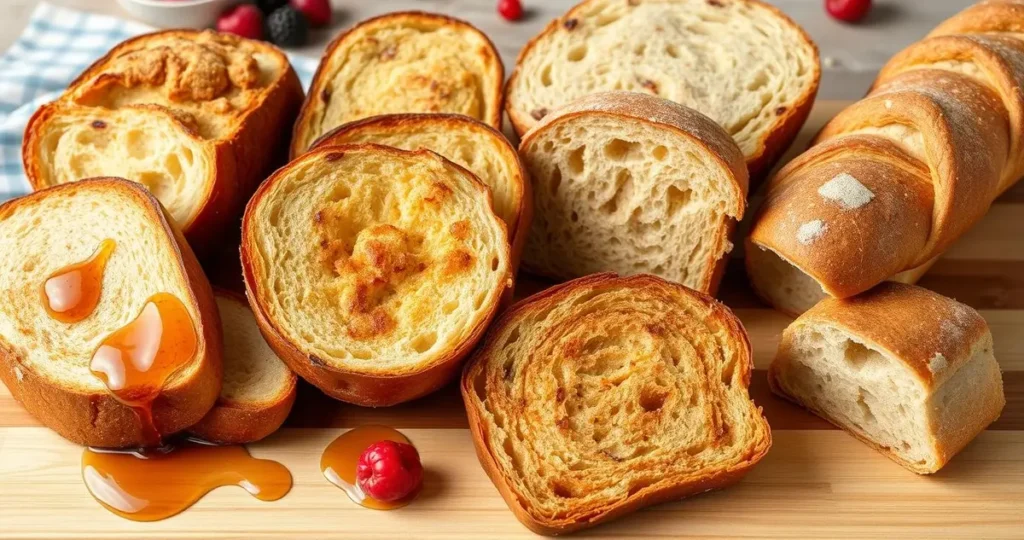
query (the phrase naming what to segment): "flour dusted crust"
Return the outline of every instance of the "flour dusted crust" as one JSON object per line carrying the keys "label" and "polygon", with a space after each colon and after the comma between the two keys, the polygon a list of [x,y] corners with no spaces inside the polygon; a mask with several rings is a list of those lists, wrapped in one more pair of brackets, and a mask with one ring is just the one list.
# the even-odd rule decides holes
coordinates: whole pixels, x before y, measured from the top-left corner
{"label": "flour dusted crust", "polygon": [[396,12],[364,21],[342,34],[329,45],[315,75],[295,128],[291,151],[293,158],[308,149],[316,139],[339,125],[370,116],[392,113],[451,113],[467,115],[497,129],[501,129],[504,70],[499,54],[487,36],[468,23],[451,17],[423,12]]}
{"label": "flour dusted crust", "polygon": [[210,31],[172,30],[135,37],[118,45],[79,76],[58,100],[40,108],[29,121],[23,145],[23,157],[27,176],[35,189],[97,176],[121,176],[145,185],[164,205],[196,250],[207,252],[230,222],[238,217],[246,200],[266,174],[283,159],[289,130],[303,97],[301,86],[284,53],[268,44]]}

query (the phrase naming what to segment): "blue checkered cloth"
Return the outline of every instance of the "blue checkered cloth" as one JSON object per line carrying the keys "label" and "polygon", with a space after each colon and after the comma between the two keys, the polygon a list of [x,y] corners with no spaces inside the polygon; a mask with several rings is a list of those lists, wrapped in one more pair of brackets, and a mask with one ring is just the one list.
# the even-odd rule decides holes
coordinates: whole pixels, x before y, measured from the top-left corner
{"label": "blue checkered cloth", "polygon": [[[77,75],[118,43],[130,37],[152,31],[152,27],[112,17],[92,14],[41,3],[33,13],[25,30],[8,50],[0,56],[0,202],[30,192],[30,187],[24,175],[21,160],[21,145],[25,126],[32,113],[41,105],[55,99]],[[295,55],[288,55],[304,86],[308,87],[317,63],[316,59]]]}

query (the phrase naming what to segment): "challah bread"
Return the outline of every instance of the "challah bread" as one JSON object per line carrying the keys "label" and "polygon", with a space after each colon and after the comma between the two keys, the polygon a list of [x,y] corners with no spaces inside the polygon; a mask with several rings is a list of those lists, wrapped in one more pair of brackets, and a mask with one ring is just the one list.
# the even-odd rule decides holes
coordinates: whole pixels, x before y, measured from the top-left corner
{"label": "challah bread", "polygon": [[476,450],[483,467],[519,520],[538,534],[561,534],[588,527],[650,505],[734,484],[765,455],[771,444],[770,427],[748,394],[752,366],[750,342],[739,320],[723,305],[705,295],[647,274],[623,278],[601,273],[556,286],[516,304],[496,322],[462,374],[461,387]]}
{"label": "challah bread", "polygon": [[[105,339],[137,318],[149,299],[159,293],[170,293],[182,303],[195,332],[196,346],[192,357],[175,359],[183,364],[164,381],[151,405],[152,425],[162,437],[182,430],[198,422],[214,404],[221,384],[221,331],[213,293],[190,249],[156,199],[137,184],[122,179],[91,179],[42,190],[0,205],[0,250],[6,254],[0,261],[0,379],[30,414],[65,438],[84,445],[121,448],[147,445],[144,421],[133,408],[116,398],[90,369],[91,361]],[[42,291],[48,276],[65,267],[86,260],[106,240],[114,241],[100,278],[98,304],[85,318],[73,323],[62,322],[49,315]]]}
{"label": "challah bread", "polygon": [[504,70],[499,54],[487,36],[467,22],[441,15],[421,12],[396,12],[364,21],[336,38],[327,48],[315,75],[295,126],[291,154],[293,158],[310,147],[316,139],[337,126],[366,117],[391,113],[453,113],[467,115],[497,129],[501,129]]}
{"label": "challah bread", "polygon": [[729,236],[746,205],[748,177],[742,153],[726,132],[706,116],[673,102],[642,93],[614,92],[589,95],[550,113],[523,138],[519,152],[534,182],[534,217],[524,254],[524,267],[534,272],[565,280],[607,270],[623,274],[651,273],[703,292],[715,292],[731,246]]}
{"label": "challah bread", "polygon": [[1003,1],[975,5],[942,25],[930,37],[902,51],[883,68],[869,96],[846,109],[824,127],[811,148],[781,170],[769,184],[765,202],[753,224],[749,240],[747,268],[755,289],[771,304],[791,312],[801,312],[822,296],[847,297],[863,292],[885,280],[914,281],[946,249],[985,214],[994,199],[1024,174],[1024,159],[1020,140],[1024,133],[1024,99],[1018,90],[1024,82],[1024,43],[1015,29],[1024,25],[1024,10],[1020,4]]}
{"label": "challah bread", "polygon": [[492,212],[489,193],[472,173],[428,150],[408,151],[370,144],[320,147],[301,156],[266,180],[250,201],[243,220],[242,261],[245,283],[259,325],[270,346],[295,372],[334,398],[365,406],[390,406],[427,394],[451,379],[494,315],[500,298],[513,283],[505,224]]}
{"label": "challah bread", "polygon": [[188,431],[204,440],[221,444],[244,444],[262,439],[276,431],[285,421],[292,408],[296,397],[297,377],[275,354],[261,335],[245,296],[223,290],[215,290],[215,297],[222,325],[224,346],[223,365],[223,384],[216,404],[199,423],[190,427]]}
{"label": "challah bread", "polygon": [[506,109],[514,128],[521,136],[556,108],[593,92],[622,90],[653,94],[693,108],[715,120],[736,140],[755,179],[768,170],[794,138],[807,117],[818,88],[820,70],[817,48],[804,31],[776,8],[755,0],[586,0],[552,22],[521,51],[507,86]]}
{"label": "challah bread", "polygon": [[911,471],[922,474],[935,473],[1001,414],[1005,401],[999,367],[993,355],[992,336],[984,319],[973,309],[928,290],[911,285],[887,283],[847,300],[827,298],[793,322],[783,333],[777,356],[769,368],[769,381],[774,391],[842,428]]}
{"label": "challah bread", "polygon": [[288,131],[302,101],[302,88],[284,53],[268,44],[210,31],[172,30],[135,37],[120,44],[79,76],[58,100],[40,108],[28,123],[23,144],[23,158],[27,177],[35,190],[94,176],[120,176],[143,184],[162,202],[195,249],[203,254],[219,241],[221,233],[239,217],[248,197],[265,175],[283,160],[288,142]]}

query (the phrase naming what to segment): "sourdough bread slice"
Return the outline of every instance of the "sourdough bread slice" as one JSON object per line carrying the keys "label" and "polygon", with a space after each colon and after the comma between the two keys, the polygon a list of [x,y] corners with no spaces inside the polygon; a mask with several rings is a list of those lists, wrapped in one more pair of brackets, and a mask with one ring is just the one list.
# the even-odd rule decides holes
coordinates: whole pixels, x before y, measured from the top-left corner
{"label": "sourdough bread slice", "polygon": [[300,156],[265,182],[250,202],[243,220],[242,261],[246,286],[258,323],[269,344],[296,373],[337,399],[368,406],[386,406],[410,400],[435,390],[455,375],[463,359],[480,338],[498,306],[498,301],[513,282],[506,229],[492,209],[488,191],[472,173],[428,150],[406,151],[377,144],[326,146]]}
{"label": "sourdough bread slice", "polygon": [[257,441],[275,432],[285,421],[295,401],[297,377],[276,355],[263,338],[247,301],[242,295],[224,290],[215,290],[215,297],[221,320],[224,340],[223,385],[216,404],[199,423],[189,428],[190,432],[204,440],[221,444],[242,444]]}
{"label": "sourdough bread slice", "polygon": [[911,471],[921,474],[935,473],[1000,415],[1005,402],[999,366],[994,358],[992,336],[984,319],[974,309],[920,287],[886,282],[870,291],[846,300],[827,298],[798,318],[784,332],[777,355],[768,372],[772,390],[842,428]]}
{"label": "sourdough bread slice", "polygon": [[710,297],[650,275],[619,278],[609,273],[582,278],[541,292],[513,306],[496,322],[462,374],[461,388],[478,457],[512,511],[530,529],[541,534],[561,534],[592,526],[648,505],[689,496],[735,483],[765,455],[771,444],[770,426],[748,395],[752,366],[750,342],[739,320],[724,306]]}
{"label": "sourdough bread slice", "polygon": [[[170,376],[152,405],[153,424],[162,437],[180,431],[198,422],[214,404],[221,384],[221,330],[211,289],[192,252],[157,200],[138,184],[120,179],[91,179],[42,190],[0,205],[0,252],[6,253],[0,264],[0,379],[30,414],[68,440],[85,445],[118,448],[141,446],[147,442],[142,422],[133,409],[117,400],[101,380],[90,372],[90,361],[103,340],[138,317],[148,299],[156,293],[170,293],[183,303],[197,334],[197,350],[190,361]],[[57,270],[88,259],[106,239],[115,242],[103,272],[98,303],[89,316],[75,323],[60,322],[47,313],[42,284]]]}
{"label": "sourdough bread slice", "polygon": [[586,0],[552,22],[521,51],[506,90],[506,110],[517,133],[524,134],[554,109],[590,93],[617,90],[637,91],[659,96],[695,109],[717,121],[738,142],[754,178],[767,171],[793,139],[808,116],[821,76],[817,48],[804,31],[776,8],[755,0]]}
{"label": "sourdough bread slice", "polygon": [[671,101],[640,93],[614,92],[589,95],[553,112],[524,136],[519,152],[534,182],[534,217],[524,254],[525,269],[564,280],[606,270],[622,274],[651,273],[704,292],[714,293],[732,245],[728,237],[745,210],[748,178],[741,151],[727,133],[706,116]]}

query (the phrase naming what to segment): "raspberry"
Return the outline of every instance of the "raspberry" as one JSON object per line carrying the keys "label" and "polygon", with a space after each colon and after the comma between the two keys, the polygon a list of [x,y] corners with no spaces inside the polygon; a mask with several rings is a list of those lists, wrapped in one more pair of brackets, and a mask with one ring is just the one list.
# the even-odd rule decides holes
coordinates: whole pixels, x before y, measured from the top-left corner
{"label": "raspberry", "polygon": [[251,39],[262,39],[263,35],[263,16],[259,9],[255,6],[250,4],[241,4],[227,10],[219,16],[216,25],[218,31],[232,34]]}
{"label": "raspberry", "polygon": [[870,10],[872,5],[871,0],[826,0],[826,10],[834,18],[847,22],[857,22],[865,17]]}
{"label": "raspberry", "polygon": [[499,14],[505,19],[509,21],[515,21],[520,19],[523,14],[523,8],[520,0],[499,0],[497,7]]}
{"label": "raspberry", "polygon": [[289,4],[304,15],[309,22],[311,26],[318,27],[329,25],[332,14],[332,10],[329,0],[290,0]]}
{"label": "raspberry", "polygon": [[360,456],[357,466],[357,480],[362,490],[375,500],[387,502],[399,500],[415,492],[422,482],[423,470],[418,453],[412,445],[385,440],[371,444]]}

